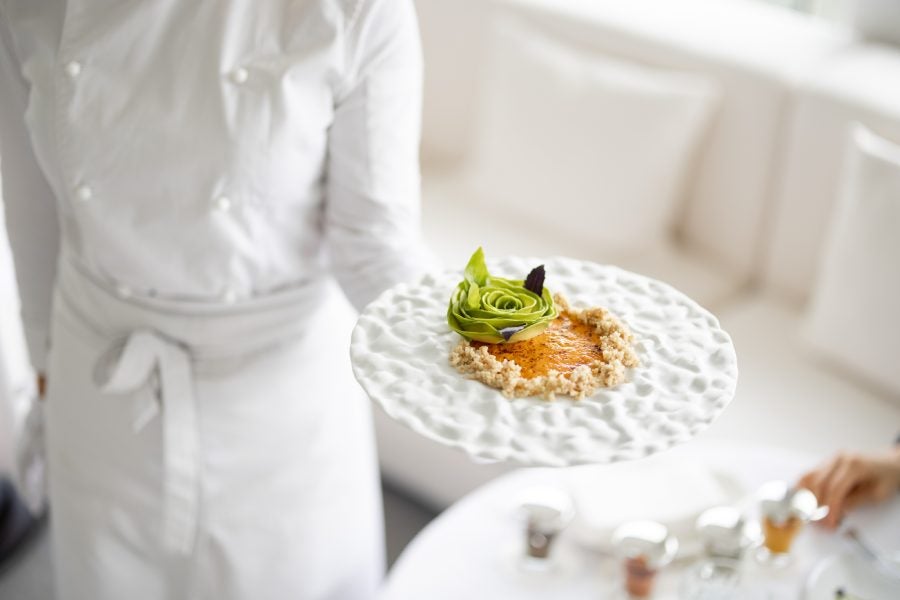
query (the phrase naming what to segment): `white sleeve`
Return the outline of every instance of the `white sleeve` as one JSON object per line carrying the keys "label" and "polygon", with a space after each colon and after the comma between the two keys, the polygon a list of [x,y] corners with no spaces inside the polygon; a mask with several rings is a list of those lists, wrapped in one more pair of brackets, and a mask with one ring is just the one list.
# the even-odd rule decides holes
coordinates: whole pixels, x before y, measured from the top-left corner
{"label": "white sleeve", "polygon": [[391,284],[414,278],[433,261],[421,240],[420,211],[420,175],[418,159],[421,113],[422,79],[422,55],[416,17],[411,0],[364,0],[348,34],[348,75],[337,97],[334,119],[330,129],[325,208],[325,239],[334,272],[347,297],[359,310]]}
{"label": "white sleeve", "polygon": [[5,208],[7,232],[14,259],[21,304],[24,329],[33,368],[44,373],[49,339],[50,310],[59,244],[59,232],[54,194],[36,161],[24,120],[29,87],[21,73],[13,48],[10,32],[6,28],[6,19],[0,17],[0,168],[2,172],[2,203]]}

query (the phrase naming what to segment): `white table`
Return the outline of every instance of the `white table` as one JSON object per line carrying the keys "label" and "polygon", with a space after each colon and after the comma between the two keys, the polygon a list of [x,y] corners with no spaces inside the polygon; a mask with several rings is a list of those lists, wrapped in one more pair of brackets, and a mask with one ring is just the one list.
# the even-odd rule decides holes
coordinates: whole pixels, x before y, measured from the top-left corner
{"label": "white table", "polygon": [[[565,471],[550,469],[520,469],[486,484],[450,507],[423,530],[407,547],[395,564],[382,590],[381,600],[411,600],[545,599],[564,600],[614,597],[612,583],[617,577],[619,565],[612,559],[578,546],[571,535],[562,534],[553,549],[571,565],[553,574],[529,573],[515,567],[514,555],[524,549],[522,523],[512,516],[518,492],[541,485],[564,485]],[[795,480],[798,475],[824,458],[771,449],[694,443],[669,452],[680,460],[699,460],[713,468],[728,469],[750,494],[766,481],[774,479]],[[759,579],[765,597],[775,600],[800,598],[805,577],[815,562],[847,548],[834,535],[817,527],[809,527],[802,532],[795,544],[793,565],[783,570],[750,572],[747,576]],[[900,499],[885,505],[860,510],[851,517],[860,530],[874,541],[900,550]],[[692,562],[673,563],[659,578],[655,599],[677,598],[677,590],[684,572]]]}

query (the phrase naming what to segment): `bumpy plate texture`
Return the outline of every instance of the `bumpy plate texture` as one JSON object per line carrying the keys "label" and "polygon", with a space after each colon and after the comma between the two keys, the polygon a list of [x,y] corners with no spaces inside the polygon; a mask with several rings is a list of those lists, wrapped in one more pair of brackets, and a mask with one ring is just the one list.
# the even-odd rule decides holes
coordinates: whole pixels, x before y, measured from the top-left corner
{"label": "bumpy plate texture", "polygon": [[536,264],[546,265],[546,287],[564,294],[574,308],[606,306],[633,331],[640,366],[630,370],[627,382],[579,401],[561,397],[551,402],[538,398],[508,399],[497,390],[463,376],[449,364],[449,354],[461,338],[447,327],[446,312],[451,293],[463,276],[460,270],[428,275],[415,284],[401,284],[385,292],[364,310],[352,334],[351,353],[354,373],[368,394],[389,416],[432,440],[466,451],[473,459],[490,462],[510,461],[526,465],[563,466],[590,463],[608,463],[646,456],[686,441],[704,429],[723,411],[734,395],[738,371],[733,343],[713,315],[670,285],[614,267],[566,258],[540,259],[513,257],[487,262],[492,275],[522,279]]}

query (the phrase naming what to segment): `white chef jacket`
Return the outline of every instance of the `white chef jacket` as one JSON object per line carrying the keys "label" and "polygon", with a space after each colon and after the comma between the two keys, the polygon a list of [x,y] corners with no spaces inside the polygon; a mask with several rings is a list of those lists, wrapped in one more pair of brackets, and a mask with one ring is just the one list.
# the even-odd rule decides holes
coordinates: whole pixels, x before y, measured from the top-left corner
{"label": "white chef jacket", "polygon": [[350,378],[344,336],[335,336],[327,301],[305,327],[303,297],[330,269],[357,308],[393,282],[413,277],[422,264],[418,233],[418,147],[422,61],[412,0],[0,0],[0,147],[8,231],[16,262],[30,351],[36,368],[43,369],[49,330],[53,331],[47,417],[56,576],[60,592],[72,598],[163,598],[365,598],[377,578],[380,539],[377,482],[368,407]]}
{"label": "white chef jacket", "polygon": [[328,262],[349,299],[359,308],[384,287],[411,276],[421,263],[418,229],[419,175],[417,157],[420,118],[421,54],[412,0],[218,0],[131,2],[116,0],[0,0],[0,150],[9,235],[18,271],[26,332],[34,366],[43,368],[58,239],[87,270],[116,288],[123,297],[144,295],[195,302],[233,302],[289,288],[320,275]]}

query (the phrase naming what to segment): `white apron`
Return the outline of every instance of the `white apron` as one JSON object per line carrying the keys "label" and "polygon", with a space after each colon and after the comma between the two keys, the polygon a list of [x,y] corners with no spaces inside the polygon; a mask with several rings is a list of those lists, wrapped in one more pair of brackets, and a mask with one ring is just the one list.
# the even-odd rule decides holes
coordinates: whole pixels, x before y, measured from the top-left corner
{"label": "white apron", "polygon": [[48,364],[47,434],[54,549],[58,595],[61,600],[182,599],[349,599],[371,597],[383,571],[382,519],[369,405],[350,375],[348,353],[350,313],[332,284],[317,284],[236,304],[190,304],[150,298],[126,298],[99,283],[64,251],[60,261],[52,321],[52,344]]}

